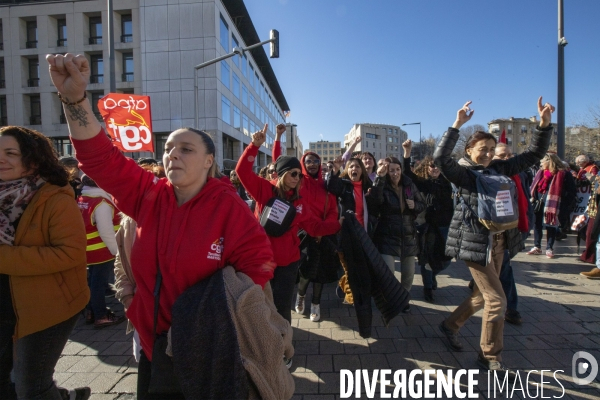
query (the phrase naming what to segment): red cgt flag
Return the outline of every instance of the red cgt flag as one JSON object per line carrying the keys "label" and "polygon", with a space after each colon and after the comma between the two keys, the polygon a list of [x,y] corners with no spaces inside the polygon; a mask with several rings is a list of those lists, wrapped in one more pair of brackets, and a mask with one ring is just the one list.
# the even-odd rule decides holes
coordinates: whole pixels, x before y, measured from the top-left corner
{"label": "red cgt flag", "polygon": [[138,95],[113,93],[109,93],[98,101],[98,108],[106,124],[107,130],[114,144],[123,152],[140,152],[145,151],[150,152],[154,152],[152,136],[150,97]]}
{"label": "red cgt flag", "polygon": [[502,143],[507,144],[506,133],[504,129],[503,130],[499,139],[499,143]]}

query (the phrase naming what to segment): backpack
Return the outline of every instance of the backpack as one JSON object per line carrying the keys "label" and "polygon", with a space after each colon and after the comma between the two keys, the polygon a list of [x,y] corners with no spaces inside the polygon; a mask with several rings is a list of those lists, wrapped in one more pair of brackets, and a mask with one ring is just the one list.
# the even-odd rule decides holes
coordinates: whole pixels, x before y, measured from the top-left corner
{"label": "backpack", "polygon": [[272,197],[264,206],[260,219],[260,224],[265,230],[268,236],[279,237],[286,233],[290,228],[296,214],[296,207],[290,202],[284,199],[277,197]]}
{"label": "backpack", "polygon": [[478,217],[480,223],[492,232],[497,232],[512,229],[518,227],[519,215],[516,185],[512,179],[506,176],[495,173],[493,170],[484,170],[480,171],[472,171],[476,173],[476,184],[478,196],[478,209],[476,214],[458,191],[463,208],[466,207],[474,214]]}

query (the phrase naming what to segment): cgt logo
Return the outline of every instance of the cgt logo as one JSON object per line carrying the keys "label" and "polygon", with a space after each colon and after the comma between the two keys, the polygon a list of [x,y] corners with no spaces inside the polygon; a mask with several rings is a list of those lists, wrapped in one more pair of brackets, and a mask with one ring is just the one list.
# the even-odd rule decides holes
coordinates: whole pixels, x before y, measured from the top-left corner
{"label": "cgt logo", "polygon": [[210,247],[210,251],[208,252],[207,259],[220,261],[221,260],[224,247],[224,238],[222,237],[213,242]]}
{"label": "cgt logo", "polygon": [[[584,351],[580,351],[575,353],[572,359],[572,377],[575,384],[580,385],[585,385],[589,384],[594,381],[598,373],[598,362],[591,354]],[[579,377],[581,376],[587,374],[585,373],[589,373],[588,377]]]}

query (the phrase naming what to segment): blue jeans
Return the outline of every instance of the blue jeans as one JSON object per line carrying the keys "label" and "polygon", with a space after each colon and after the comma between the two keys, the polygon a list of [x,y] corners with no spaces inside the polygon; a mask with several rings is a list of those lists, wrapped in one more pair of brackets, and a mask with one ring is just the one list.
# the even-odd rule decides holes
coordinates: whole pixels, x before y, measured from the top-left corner
{"label": "blue jeans", "polygon": [[[534,246],[541,249],[541,245],[543,236],[543,230],[544,226],[543,221],[543,210],[542,210],[535,214],[534,235]],[[547,243],[546,250],[552,250],[555,240],[557,233],[557,228],[550,226],[546,226],[547,239]]]}
{"label": "blue jeans", "polygon": [[507,310],[517,311],[518,302],[518,296],[512,268],[510,260],[510,254],[508,250],[504,250],[504,257],[499,277],[501,283],[507,300]]}
{"label": "blue jeans", "polygon": [[[436,275],[443,270],[444,270],[451,264],[451,260],[447,260],[442,265],[442,270],[435,272],[425,266],[421,267],[421,273],[422,277],[423,285],[425,289],[432,289],[433,287],[437,287]],[[449,230],[449,227],[438,227],[440,232],[445,241],[447,241],[448,234]]]}
{"label": "blue jeans", "polygon": [[88,283],[90,290],[90,297],[89,310],[90,308],[96,320],[106,317],[107,311],[105,297],[105,293],[109,280],[110,274],[114,269],[114,259],[100,264],[89,265],[87,273]]}
{"label": "blue jeans", "polygon": [[[79,318],[79,312],[67,320],[45,329],[18,339],[13,345],[12,337],[15,326],[2,325],[0,332],[0,372],[1,370],[0,381],[5,386],[10,380],[10,371],[14,368],[15,387],[18,399],[41,400],[59,400],[63,399],[53,379],[54,370],[66,343]],[[13,361],[13,350],[15,357]],[[10,390],[7,395],[10,397]]]}

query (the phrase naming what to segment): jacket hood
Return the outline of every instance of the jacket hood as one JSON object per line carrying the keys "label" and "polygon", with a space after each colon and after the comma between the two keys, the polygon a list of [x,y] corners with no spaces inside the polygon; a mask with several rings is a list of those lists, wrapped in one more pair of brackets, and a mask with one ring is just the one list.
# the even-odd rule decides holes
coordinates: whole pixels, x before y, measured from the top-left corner
{"label": "jacket hood", "polygon": [[481,165],[476,163],[470,159],[466,157],[462,157],[458,162],[459,165],[472,169],[480,170],[487,169]]}
{"label": "jacket hood", "polygon": [[46,182],[38,191],[30,203],[42,204],[48,199],[54,195],[61,193],[68,195],[74,198],[75,194],[72,187],[68,184],[64,186],[59,186]]}
{"label": "jacket hood", "polygon": [[322,167],[320,162],[318,168],[317,176],[316,178],[312,177],[308,172],[305,167],[305,158],[310,155],[317,157],[321,162],[321,157],[317,154],[313,152],[307,152],[302,156],[301,161],[301,166],[302,172],[306,180],[307,179],[311,179],[316,181],[320,184],[324,184],[324,181],[322,177]]}

